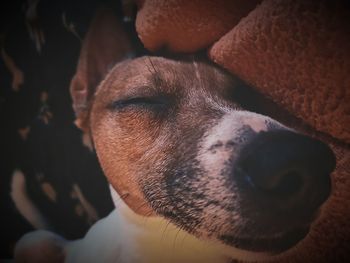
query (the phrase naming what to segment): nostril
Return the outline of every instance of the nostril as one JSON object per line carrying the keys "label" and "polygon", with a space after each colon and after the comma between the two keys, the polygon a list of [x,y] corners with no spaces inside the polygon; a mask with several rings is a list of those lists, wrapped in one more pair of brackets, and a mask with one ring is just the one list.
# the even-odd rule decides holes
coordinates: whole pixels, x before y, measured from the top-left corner
{"label": "nostril", "polygon": [[302,175],[296,171],[289,171],[284,174],[281,174],[277,179],[276,183],[272,185],[269,189],[264,189],[267,190],[267,194],[275,195],[276,196],[286,198],[296,195],[297,193],[301,191],[303,184],[303,182]]}
{"label": "nostril", "polygon": [[235,164],[237,173],[246,181],[252,190],[249,192],[260,199],[273,200],[275,205],[284,209],[293,207],[297,207],[304,210],[313,210],[318,208],[329,196],[331,184],[330,181],[330,174],[335,167],[335,158],[333,153],[326,144],[303,135],[298,134],[288,131],[271,131],[260,133],[242,149]]}
{"label": "nostril", "polygon": [[252,187],[257,191],[263,193],[263,194],[272,198],[287,198],[292,197],[296,195],[301,192],[304,184],[304,179],[302,173],[296,170],[292,170],[284,172],[278,173],[273,174],[272,172],[268,176],[264,176],[262,169],[259,173],[253,172],[249,169],[246,160],[246,165],[240,165],[239,169],[242,174],[243,171],[244,180]]}

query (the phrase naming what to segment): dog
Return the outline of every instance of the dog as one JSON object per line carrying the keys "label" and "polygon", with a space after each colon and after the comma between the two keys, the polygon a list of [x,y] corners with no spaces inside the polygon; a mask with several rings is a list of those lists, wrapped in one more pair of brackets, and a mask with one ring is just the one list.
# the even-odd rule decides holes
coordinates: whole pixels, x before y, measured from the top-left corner
{"label": "dog", "polygon": [[102,168],[109,182],[115,209],[109,216],[99,221],[91,228],[82,240],[68,241],[56,234],[41,230],[26,235],[16,244],[15,259],[19,262],[149,262],[197,262],[266,261],[271,260],[292,249],[305,238],[331,191],[330,175],[335,167],[335,156],[328,146],[320,141],[299,133],[267,116],[245,110],[232,96],[240,82],[235,77],[209,62],[182,59],[174,60],[162,57],[148,56],[133,58],[131,45],[117,20],[110,11],[102,8],[94,19],[84,41],[76,73],[71,84],[71,93],[77,118],[77,126],[90,136]]}

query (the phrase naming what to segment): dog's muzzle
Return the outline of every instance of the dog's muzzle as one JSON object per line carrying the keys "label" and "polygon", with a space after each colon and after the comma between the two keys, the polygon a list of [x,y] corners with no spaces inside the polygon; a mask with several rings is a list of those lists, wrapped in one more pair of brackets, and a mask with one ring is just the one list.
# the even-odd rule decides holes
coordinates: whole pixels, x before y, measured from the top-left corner
{"label": "dog's muzzle", "polygon": [[[293,246],[306,236],[312,223],[318,214],[320,208],[329,197],[331,190],[331,180],[330,175],[335,167],[335,157],[331,149],[323,142],[298,133],[265,116],[247,112],[233,112],[224,116],[220,122],[208,133],[203,145],[204,149],[208,149],[201,159],[201,163],[207,171],[217,173],[216,178],[225,178],[225,183],[221,183],[224,190],[230,190],[225,193],[231,203],[224,208],[226,212],[232,207],[232,215],[238,215],[239,219],[230,221],[231,226],[227,233],[220,235],[219,239],[225,243],[238,248],[258,252],[281,252]],[[214,146],[215,152],[210,151]],[[225,222],[229,221],[226,216]]]}

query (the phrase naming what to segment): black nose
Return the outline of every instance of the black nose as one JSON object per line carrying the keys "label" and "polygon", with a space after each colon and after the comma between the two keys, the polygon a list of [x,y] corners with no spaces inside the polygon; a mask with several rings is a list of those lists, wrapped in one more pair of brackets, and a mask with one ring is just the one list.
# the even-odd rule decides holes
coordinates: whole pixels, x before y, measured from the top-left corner
{"label": "black nose", "polygon": [[236,166],[251,189],[253,189],[252,193],[262,199],[269,200],[271,205],[279,209],[297,209],[306,210],[310,212],[315,210],[328,198],[331,187],[330,173],[335,169],[335,156],[329,147],[320,141],[306,136],[289,131],[283,130],[275,130],[277,131],[261,132],[242,149],[236,162]]}

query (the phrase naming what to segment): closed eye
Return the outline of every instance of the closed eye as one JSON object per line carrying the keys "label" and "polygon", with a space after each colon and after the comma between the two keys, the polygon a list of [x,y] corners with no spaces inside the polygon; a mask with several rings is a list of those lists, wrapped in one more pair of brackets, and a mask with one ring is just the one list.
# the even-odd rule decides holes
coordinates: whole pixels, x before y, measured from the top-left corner
{"label": "closed eye", "polygon": [[129,108],[136,108],[140,109],[140,108],[157,110],[158,109],[164,108],[168,103],[168,102],[167,98],[160,96],[157,96],[153,97],[135,97],[118,100],[112,102],[109,108],[113,110],[121,110]]}

